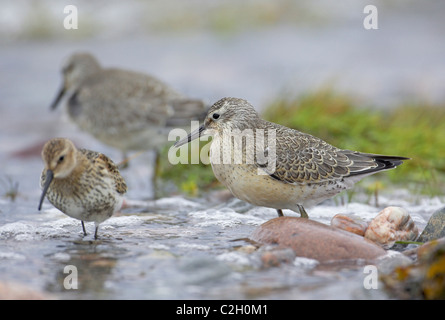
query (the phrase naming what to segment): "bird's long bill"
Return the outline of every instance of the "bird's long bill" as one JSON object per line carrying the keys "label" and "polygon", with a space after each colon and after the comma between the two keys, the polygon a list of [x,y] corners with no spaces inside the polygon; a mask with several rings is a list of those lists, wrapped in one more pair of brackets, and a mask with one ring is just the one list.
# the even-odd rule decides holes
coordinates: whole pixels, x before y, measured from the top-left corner
{"label": "bird's long bill", "polygon": [[189,134],[188,135],[188,136],[176,142],[174,146],[177,148],[194,140],[201,137],[204,130],[205,130],[205,126],[203,125],[202,125],[200,127]]}
{"label": "bird's long bill", "polygon": [[48,169],[46,173],[45,184],[44,184],[42,193],[39,204],[38,210],[40,211],[43,202],[48,189],[52,181],[54,176],[53,171]]}
{"label": "bird's long bill", "polygon": [[62,98],[66,91],[66,88],[64,84],[63,84],[59,90],[56,97],[52,103],[50,107],[51,110],[54,110],[57,106]]}

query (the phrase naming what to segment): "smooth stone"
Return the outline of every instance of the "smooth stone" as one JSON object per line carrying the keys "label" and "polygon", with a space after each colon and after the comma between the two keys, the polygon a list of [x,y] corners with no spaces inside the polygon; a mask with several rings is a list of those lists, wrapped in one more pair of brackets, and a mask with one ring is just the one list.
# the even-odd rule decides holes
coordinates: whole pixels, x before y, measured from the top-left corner
{"label": "smooth stone", "polygon": [[416,239],[418,235],[418,230],[411,217],[405,209],[398,207],[388,207],[383,210],[370,222],[364,237],[382,246],[383,248],[388,249],[394,245],[396,241],[411,241]]}
{"label": "smooth stone", "polygon": [[445,206],[433,213],[428,222],[425,228],[417,240],[417,241],[422,242],[427,242],[432,240],[441,238],[445,237]]}
{"label": "smooth stone", "polygon": [[368,227],[368,223],[359,217],[354,215],[350,215],[338,214],[331,219],[331,226],[350,232],[354,233],[360,236],[364,236],[367,228]]}
{"label": "smooth stone", "polygon": [[28,287],[23,284],[16,283],[12,282],[6,282],[0,281],[0,300],[51,300],[55,298],[49,294],[34,289],[30,287]]}
{"label": "smooth stone", "polygon": [[260,257],[262,269],[263,268],[277,267],[284,263],[286,264],[290,263],[295,260],[296,255],[294,251],[290,248],[284,248],[282,249],[273,249],[271,250],[269,249],[262,253]]}
{"label": "smooth stone", "polygon": [[417,262],[409,265],[396,267],[393,272],[388,275],[384,274],[380,276],[380,279],[390,293],[400,299],[445,299],[445,241],[438,239],[426,244],[420,247],[419,256]]}
{"label": "smooth stone", "polygon": [[436,239],[430,241],[425,243],[419,247],[417,249],[417,256],[418,260],[426,260],[428,256],[430,256],[432,252],[436,250],[438,246],[444,247],[445,249],[445,236],[444,238]]}
{"label": "smooth stone", "polygon": [[293,249],[297,257],[304,257],[317,260],[321,262],[326,261],[352,259],[360,259],[371,260],[384,255],[386,252],[381,247],[366,239],[358,235],[323,224],[313,220],[302,218],[285,216],[272,219],[257,227],[251,235],[251,239],[256,242],[263,244],[275,244],[283,248],[289,247]]}

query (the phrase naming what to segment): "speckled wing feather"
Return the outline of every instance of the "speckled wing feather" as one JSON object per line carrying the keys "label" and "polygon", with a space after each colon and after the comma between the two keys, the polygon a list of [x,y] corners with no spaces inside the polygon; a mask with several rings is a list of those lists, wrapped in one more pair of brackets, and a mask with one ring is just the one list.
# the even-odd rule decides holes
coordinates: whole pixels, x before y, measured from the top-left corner
{"label": "speckled wing feather", "polygon": [[125,194],[127,190],[127,186],[125,180],[121,175],[115,163],[109,158],[105,155],[101,153],[85,149],[79,149],[79,151],[85,155],[99,170],[102,174],[102,175],[111,177],[114,180],[117,192],[121,194]]}
{"label": "speckled wing feather", "polygon": [[346,177],[371,174],[383,170],[393,168],[409,158],[399,157],[383,156],[339,149],[318,138],[302,132],[275,124],[269,123],[267,127],[276,129],[277,140],[276,143],[277,152],[275,172],[269,174],[274,179],[289,183],[320,183],[331,180],[340,180]]}

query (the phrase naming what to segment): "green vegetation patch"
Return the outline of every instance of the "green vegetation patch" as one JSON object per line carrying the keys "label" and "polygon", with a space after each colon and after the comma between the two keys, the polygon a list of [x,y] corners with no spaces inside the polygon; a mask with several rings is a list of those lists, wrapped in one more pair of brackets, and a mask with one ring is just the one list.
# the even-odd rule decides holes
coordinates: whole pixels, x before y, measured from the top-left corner
{"label": "green vegetation patch", "polygon": [[176,164],[173,164],[169,161],[160,161],[160,172],[158,173],[161,179],[173,183],[173,184],[177,190],[191,196],[198,196],[211,189],[221,186],[214,175],[210,164],[206,164],[200,161],[200,158],[205,159],[208,163],[208,141],[199,141],[198,145],[196,139],[194,143],[190,143],[178,149],[167,147],[162,151],[161,159],[169,159],[169,152],[174,152],[174,156],[170,154],[170,157],[176,158],[180,156],[180,163]]}

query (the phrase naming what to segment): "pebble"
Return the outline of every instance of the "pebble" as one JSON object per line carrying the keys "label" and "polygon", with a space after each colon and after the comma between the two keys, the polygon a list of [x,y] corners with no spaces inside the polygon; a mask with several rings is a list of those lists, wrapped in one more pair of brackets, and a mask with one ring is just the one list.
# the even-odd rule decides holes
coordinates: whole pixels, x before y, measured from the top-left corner
{"label": "pebble", "polygon": [[444,238],[445,236],[445,206],[433,213],[423,231],[419,237],[417,241],[422,242],[427,242],[435,239]]}
{"label": "pebble", "polygon": [[417,249],[417,259],[420,260],[427,260],[428,256],[430,256],[436,249],[441,247],[445,249],[445,236],[444,238],[436,239],[425,243],[418,248]]}
{"label": "pebble", "polygon": [[423,245],[419,249],[417,262],[409,265],[396,267],[393,272],[387,275],[385,274],[381,275],[380,278],[384,285],[386,290],[390,292],[392,296],[395,296],[400,299],[438,299],[442,300],[445,299],[445,239],[439,239]]}
{"label": "pebble", "polygon": [[354,233],[361,236],[364,236],[367,228],[368,227],[368,223],[359,217],[355,215],[351,215],[337,214],[332,218],[331,222],[331,226],[350,232]]}
{"label": "pebble", "polygon": [[51,300],[55,298],[51,295],[34,289],[30,287],[26,286],[22,284],[11,282],[6,282],[0,281],[0,300]]}
{"label": "pebble", "polygon": [[263,268],[277,267],[284,263],[287,264],[292,263],[296,258],[295,253],[291,248],[273,249],[268,248],[263,252],[262,252],[260,257],[262,269]]}
{"label": "pebble", "polygon": [[394,245],[396,241],[412,241],[416,239],[418,235],[418,229],[407,211],[399,207],[387,207],[378,214],[370,223],[365,233],[365,238],[366,238],[380,245],[385,249],[389,249]]}
{"label": "pebble", "polygon": [[355,259],[360,259],[371,260],[384,255],[385,251],[381,247],[362,237],[349,232],[308,219],[296,217],[285,216],[272,219],[261,225],[255,229],[250,238],[252,240],[262,244],[276,244],[280,248],[292,248],[296,256],[314,259],[321,262],[334,260]]}

